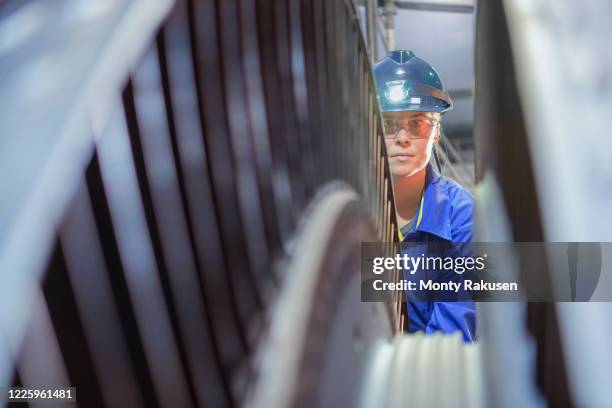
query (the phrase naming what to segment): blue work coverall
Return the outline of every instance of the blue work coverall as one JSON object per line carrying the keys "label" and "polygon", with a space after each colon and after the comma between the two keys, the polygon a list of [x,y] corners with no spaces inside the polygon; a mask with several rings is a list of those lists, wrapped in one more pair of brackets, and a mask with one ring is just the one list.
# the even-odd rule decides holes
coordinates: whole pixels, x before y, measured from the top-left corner
{"label": "blue work coverall", "polygon": [[[449,247],[454,252],[452,256],[469,256],[468,250],[472,237],[473,224],[472,220],[473,210],[473,197],[469,192],[454,181],[442,176],[429,163],[427,172],[421,206],[422,210],[418,211],[414,221],[406,234],[399,234],[404,245],[414,245],[412,249],[427,256],[447,256]],[[411,301],[407,293],[408,332],[422,331],[429,334],[435,332],[452,333],[460,331],[466,343],[475,340],[476,324],[476,309],[474,301],[433,302]],[[461,279],[461,275],[450,272],[451,279]],[[403,276],[407,279],[415,279],[405,271]],[[447,248],[444,254],[440,253],[440,248]]]}

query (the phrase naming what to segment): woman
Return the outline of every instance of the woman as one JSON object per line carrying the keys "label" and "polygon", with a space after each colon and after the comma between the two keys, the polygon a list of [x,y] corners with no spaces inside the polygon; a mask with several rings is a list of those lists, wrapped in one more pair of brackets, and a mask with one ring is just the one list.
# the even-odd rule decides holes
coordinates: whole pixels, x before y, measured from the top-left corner
{"label": "woman", "polygon": [[[443,114],[452,108],[452,103],[437,73],[432,66],[409,51],[399,50],[390,53],[376,64],[374,69],[378,90],[378,97],[383,114],[385,139],[390,170],[392,174],[400,241],[420,246],[426,256],[447,256],[450,250],[454,256],[466,256],[464,246],[472,239],[472,214],[473,202],[471,194],[457,183],[445,177],[440,176],[430,161],[434,147],[440,140],[441,128],[440,121]],[[474,341],[476,316],[475,305],[472,301],[433,302],[411,301],[407,293],[408,309],[408,332],[423,331],[427,333],[441,332],[448,333],[461,332],[465,341]],[[452,273],[451,279],[462,277],[458,274]]]}

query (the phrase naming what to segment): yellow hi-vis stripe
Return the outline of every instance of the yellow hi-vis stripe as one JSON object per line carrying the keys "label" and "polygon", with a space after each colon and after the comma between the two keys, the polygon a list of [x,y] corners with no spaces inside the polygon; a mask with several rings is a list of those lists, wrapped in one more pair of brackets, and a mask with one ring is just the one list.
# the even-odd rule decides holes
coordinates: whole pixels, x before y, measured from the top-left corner
{"label": "yellow hi-vis stripe", "polygon": [[424,196],[422,196],[420,204],[419,214],[417,220],[417,222],[415,226],[414,231],[416,231],[416,230],[420,224],[421,220],[422,220],[424,203]]}
{"label": "yellow hi-vis stripe", "polygon": [[401,243],[404,239],[403,235],[400,228],[397,229],[397,231],[399,240]]}
{"label": "yellow hi-vis stripe", "polygon": [[[422,196],[420,204],[419,212],[417,217],[417,221],[414,229],[413,232],[417,229],[420,224],[421,220],[422,220],[424,203],[424,196]],[[400,228],[399,227],[397,231],[398,233],[398,237],[401,243],[405,239],[402,233]]]}

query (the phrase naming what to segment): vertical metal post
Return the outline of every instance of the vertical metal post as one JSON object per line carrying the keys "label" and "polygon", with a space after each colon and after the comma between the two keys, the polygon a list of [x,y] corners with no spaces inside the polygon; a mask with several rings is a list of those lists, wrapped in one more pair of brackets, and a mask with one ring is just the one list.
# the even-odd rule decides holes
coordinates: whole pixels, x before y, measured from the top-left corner
{"label": "vertical metal post", "polygon": [[385,41],[387,45],[389,51],[393,51],[395,48],[394,21],[394,17],[397,13],[397,8],[393,0],[385,0],[385,2],[382,13],[384,23],[385,33]]}
{"label": "vertical metal post", "polygon": [[376,9],[376,0],[366,0],[366,24],[367,40],[369,51],[370,60],[373,65],[378,58],[377,49],[377,43],[376,39],[378,26],[377,28],[378,23]]}

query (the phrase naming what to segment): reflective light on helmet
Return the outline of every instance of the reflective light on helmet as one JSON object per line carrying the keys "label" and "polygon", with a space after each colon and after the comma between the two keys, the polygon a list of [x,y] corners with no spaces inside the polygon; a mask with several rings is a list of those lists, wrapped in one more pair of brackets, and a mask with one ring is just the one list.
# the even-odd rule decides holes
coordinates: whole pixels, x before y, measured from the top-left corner
{"label": "reflective light on helmet", "polygon": [[400,86],[396,86],[391,89],[389,93],[389,97],[390,101],[397,102],[401,101],[406,98],[406,93],[404,89]]}
{"label": "reflective light on helmet", "polygon": [[409,93],[405,86],[405,81],[391,81],[386,83],[388,90],[386,93],[387,99],[391,102],[396,103],[404,101],[408,96]]}

